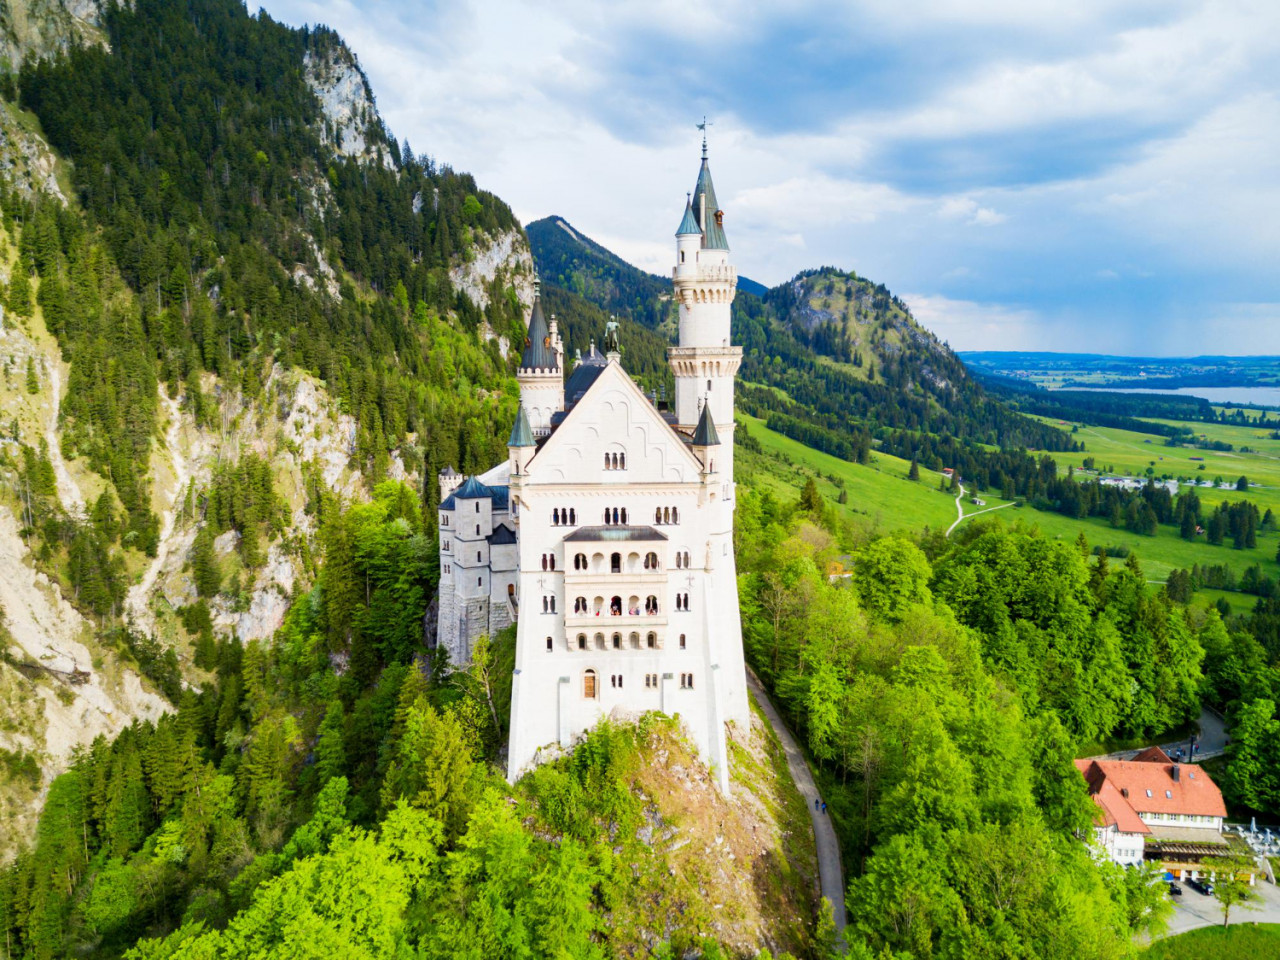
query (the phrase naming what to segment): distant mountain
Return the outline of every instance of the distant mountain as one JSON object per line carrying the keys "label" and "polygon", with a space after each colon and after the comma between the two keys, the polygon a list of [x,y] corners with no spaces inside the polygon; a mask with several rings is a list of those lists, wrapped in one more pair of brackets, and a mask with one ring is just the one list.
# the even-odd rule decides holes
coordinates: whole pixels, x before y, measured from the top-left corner
{"label": "distant mountain", "polygon": [[[874,442],[907,456],[938,444],[916,442],[925,435],[1000,447],[1070,448],[1072,442],[1066,434],[1020,414],[986,394],[953,351],[915,321],[905,303],[880,284],[833,267],[805,271],[774,289],[741,278],[734,306],[734,337],[744,348],[739,408],[768,420],[771,426],[816,448],[853,460],[866,459]],[[526,226],[535,263],[545,284],[569,291],[609,313],[616,313],[673,339],[675,310],[668,279],[639,270],[559,217],[549,217]],[[934,456],[954,460],[954,452],[937,452]]]}

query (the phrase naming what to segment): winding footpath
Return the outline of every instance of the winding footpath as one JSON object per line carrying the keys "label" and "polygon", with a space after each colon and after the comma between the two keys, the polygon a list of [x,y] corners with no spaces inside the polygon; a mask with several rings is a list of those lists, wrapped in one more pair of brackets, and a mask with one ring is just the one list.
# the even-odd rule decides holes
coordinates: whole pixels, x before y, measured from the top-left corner
{"label": "winding footpath", "polygon": [[814,830],[821,894],[831,904],[842,953],[845,948],[843,932],[846,925],[846,914],[843,875],[838,841],[829,815],[814,810],[814,800],[820,797],[805,757],[754,673],[748,669],[747,676],[748,684],[756,701],[771,725],[783,748],[790,774],[797,788],[805,799]]}
{"label": "winding footpath", "polygon": [[964,520],[983,513],[1005,508],[1014,505],[1011,503],[1001,504],[975,511],[966,515],[963,510],[962,504],[962,500],[965,495],[966,491],[962,484],[958,484],[959,491],[955,500],[958,517],[946,531],[945,537],[949,538],[954,529]]}

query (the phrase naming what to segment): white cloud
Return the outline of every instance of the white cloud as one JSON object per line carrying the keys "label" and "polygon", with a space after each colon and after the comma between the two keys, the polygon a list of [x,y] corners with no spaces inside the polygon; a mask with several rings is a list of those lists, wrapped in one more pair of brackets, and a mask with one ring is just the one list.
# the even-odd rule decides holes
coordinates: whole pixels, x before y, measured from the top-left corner
{"label": "white cloud", "polygon": [[1000,224],[1006,220],[1006,216],[990,208],[980,206],[977,201],[967,196],[958,196],[945,199],[939,208],[938,215],[945,219],[960,220],[971,225],[988,226]]}
{"label": "white cloud", "polygon": [[1041,318],[1032,310],[951,298],[934,294],[906,293],[903,297],[917,321],[955,349],[1027,349],[1034,341]]}

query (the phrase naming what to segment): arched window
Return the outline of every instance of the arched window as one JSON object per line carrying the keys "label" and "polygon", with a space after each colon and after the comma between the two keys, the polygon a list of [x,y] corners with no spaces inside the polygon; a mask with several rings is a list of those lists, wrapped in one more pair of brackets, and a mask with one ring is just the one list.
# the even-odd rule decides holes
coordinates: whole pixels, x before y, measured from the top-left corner
{"label": "arched window", "polygon": [[542,606],[544,615],[549,612],[548,605],[548,597],[543,595],[542,602]]}
{"label": "arched window", "polygon": [[575,569],[584,570],[588,569],[587,557],[582,553],[575,554]]}
{"label": "arched window", "polygon": [[639,632],[632,632],[629,636],[629,642],[632,649],[639,649]]}
{"label": "arched window", "polygon": [[683,650],[686,649],[686,635],[682,633],[679,636],[679,649]]}
{"label": "arched window", "polygon": [[548,555],[543,553],[541,560],[542,567],[543,571],[548,571]]}
{"label": "arched window", "polygon": [[552,652],[553,648],[553,638],[549,636],[546,639],[546,648],[547,652]]}
{"label": "arched window", "polygon": [[662,520],[662,512],[661,508],[655,508],[655,517],[654,524],[661,524]]}
{"label": "arched window", "polygon": [[611,458],[610,453],[604,453],[604,468],[608,470],[612,469]]}
{"label": "arched window", "polygon": [[610,601],[610,615],[615,616],[620,616],[622,613],[622,600],[620,596],[613,596]]}
{"label": "arched window", "polygon": [[477,524],[475,530],[477,536],[481,535],[480,534],[480,526],[481,525]]}
{"label": "arched window", "polygon": [[658,611],[658,601],[656,596],[651,595],[646,598],[645,605],[645,613],[648,615],[655,615]]}
{"label": "arched window", "polygon": [[549,567],[550,571],[555,571],[556,567],[556,562],[554,553],[548,556]]}
{"label": "arched window", "polygon": [[620,465],[620,469],[626,469],[626,463],[625,452],[619,453]]}
{"label": "arched window", "polygon": [[670,522],[671,513],[670,508],[664,507],[662,510],[662,523],[665,524],[671,523]]}
{"label": "arched window", "polygon": [[605,647],[605,638],[603,633],[596,633],[594,636],[594,642],[597,649],[603,650]]}
{"label": "arched window", "polygon": [[624,524],[628,523],[628,513],[626,508],[622,508],[621,513],[621,522]]}
{"label": "arched window", "polygon": [[570,516],[569,521],[570,525],[576,525],[576,508],[570,508],[569,512]]}
{"label": "arched window", "polygon": [[587,636],[584,632],[577,635],[578,650],[585,650],[587,647]]}
{"label": "arched window", "polygon": [[646,639],[648,649],[655,649],[657,646],[657,634],[654,632],[649,632]]}
{"label": "arched window", "polygon": [[556,596],[552,594],[549,598],[550,606],[550,612],[555,614],[556,610]]}
{"label": "arched window", "polygon": [[482,562],[482,553],[481,551],[477,551],[477,563]]}
{"label": "arched window", "polygon": [[622,637],[621,633],[616,632],[612,634],[612,645],[613,649],[621,649],[622,641]]}
{"label": "arched window", "polygon": [[477,500],[475,504],[475,511],[477,514],[480,513],[480,502]]}
{"label": "arched window", "polygon": [[587,699],[595,699],[597,695],[596,682],[596,674],[594,670],[589,669],[584,672],[583,679],[583,696]]}
{"label": "arched window", "polygon": [[678,507],[671,507],[671,521],[674,525],[679,523],[678,514]]}
{"label": "arched window", "polygon": [[560,525],[560,513],[559,508],[553,508],[553,525]]}
{"label": "arched window", "polygon": [[611,553],[611,573],[620,573],[622,569],[621,564],[621,554],[617,552]]}

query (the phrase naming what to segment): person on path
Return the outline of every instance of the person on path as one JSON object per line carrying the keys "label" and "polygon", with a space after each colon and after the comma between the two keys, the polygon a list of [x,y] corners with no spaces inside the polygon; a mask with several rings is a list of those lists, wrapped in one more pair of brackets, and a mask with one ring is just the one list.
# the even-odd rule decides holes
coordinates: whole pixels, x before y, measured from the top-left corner
{"label": "person on path", "polygon": [[826,814],[827,810],[827,806],[825,802],[822,802],[821,806],[821,810],[824,815]]}
{"label": "person on path", "polygon": [[820,799],[815,796],[814,805],[815,811],[818,811],[820,808]]}

